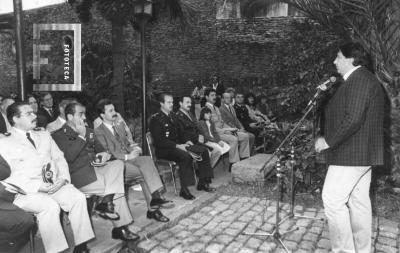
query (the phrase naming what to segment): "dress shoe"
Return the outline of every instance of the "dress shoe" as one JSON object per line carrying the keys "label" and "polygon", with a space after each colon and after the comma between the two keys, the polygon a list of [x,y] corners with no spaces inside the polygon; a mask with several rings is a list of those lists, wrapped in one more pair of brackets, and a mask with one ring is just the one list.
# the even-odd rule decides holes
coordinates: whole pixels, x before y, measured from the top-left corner
{"label": "dress shoe", "polygon": [[140,239],[140,236],[130,231],[126,226],[121,226],[123,227],[113,228],[112,233],[112,237],[113,239],[117,239],[125,241],[136,241]]}
{"label": "dress shoe", "polygon": [[178,195],[181,197],[187,200],[191,200],[195,199],[195,195],[194,197],[188,190],[184,191],[181,190],[180,194]]}
{"label": "dress shoe", "polygon": [[151,211],[147,211],[147,218],[150,219],[154,219],[160,222],[169,222],[170,220],[170,219],[162,214],[160,210],[156,209],[158,210]]}
{"label": "dress shoe", "polygon": [[88,248],[87,249],[87,244],[85,243],[81,243],[83,244],[76,245],[74,248],[73,253],[88,253],[90,252]]}
{"label": "dress shoe", "polygon": [[98,204],[95,208],[96,213],[101,217],[105,219],[112,220],[119,220],[120,218],[119,214],[118,213],[114,211],[114,205],[112,202],[108,202],[106,203],[102,203]]}
{"label": "dress shoe", "polygon": [[175,206],[172,202],[171,200],[167,200],[162,198],[153,198],[150,203],[150,207],[153,209],[165,208],[167,209],[171,208]]}
{"label": "dress shoe", "polygon": [[216,189],[212,187],[211,187],[207,184],[198,184],[197,186],[197,190],[199,191],[214,192],[216,191]]}

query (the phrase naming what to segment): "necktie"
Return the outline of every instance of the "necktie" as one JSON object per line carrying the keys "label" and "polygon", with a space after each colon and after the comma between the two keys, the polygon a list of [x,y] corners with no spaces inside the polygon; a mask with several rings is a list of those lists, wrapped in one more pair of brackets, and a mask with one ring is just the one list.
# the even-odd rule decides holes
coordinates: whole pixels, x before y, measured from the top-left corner
{"label": "necktie", "polygon": [[53,112],[52,108],[49,108],[48,111],[51,117],[53,116]]}
{"label": "necktie", "polygon": [[233,116],[234,114],[234,113],[232,108],[229,104],[228,106],[230,111]]}
{"label": "necktie", "polygon": [[36,148],[36,147],[35,143],[31,137],[29,132],[27,132],[26,135],[29,142],[31,142],[32,145]]}

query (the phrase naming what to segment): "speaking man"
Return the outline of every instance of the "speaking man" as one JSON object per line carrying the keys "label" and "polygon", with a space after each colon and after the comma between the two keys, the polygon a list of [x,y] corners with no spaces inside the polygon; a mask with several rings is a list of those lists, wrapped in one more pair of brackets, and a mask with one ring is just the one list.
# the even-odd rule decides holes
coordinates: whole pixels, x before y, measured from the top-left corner
{"label": "speaking man", "polygon": [[334,62],[338,72],[343,76],[344,82],[338,89],[325,108],[325,135],[316,139],[315,148],[318,153],[326,149],[328,169],[323,190],[322,196],[329,227],[332,252],[346,252],[369,253],[371,249],[371,226],[372,216],[369,192],[371,177],[371,166],[383,165],[383,130],[384,94],[381,85],[374,75],[366,67],[368,63],[368,55],[359,43],[348,43],[340,47]]}

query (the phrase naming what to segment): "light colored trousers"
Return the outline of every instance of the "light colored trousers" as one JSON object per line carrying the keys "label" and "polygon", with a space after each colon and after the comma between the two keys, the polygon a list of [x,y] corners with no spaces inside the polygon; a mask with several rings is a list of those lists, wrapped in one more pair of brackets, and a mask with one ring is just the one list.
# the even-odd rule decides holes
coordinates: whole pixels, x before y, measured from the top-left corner
{"label": "light colored trousers", "polygon": [[210,158],[211,167],[214,167],[218,161],[220,157],[226,153],[230,150],[230,146],[225,142],[222,141],[224,144],[222,148],[218,143],[212,142],[210,142],[204,143],[208,146],[214,149],[213,150],[211,153]]}
{"label": "light colored trousers", "polygon": [[252,147],[255,138],[253,134],[246,132],[237,132],[238,137],[231,134],[220,134],[220,139],[228,143],[230,147],[229,154],[229,162],[232,163],[238,162],[241,158],[246,158],[250,156],[251,147]]}
{"label": "light colored trousers", "polygon": [[75,245],[77,245],[92,239],[94,235],[91,225],[88,213],[85,195],[77,189],[71,184],[67,184],[51,195],[44,193],[29,193],[26,195],[20,195],[19,193],[13,203],[26,211],[35,213],[38,220],[39,229],[45,249],[47,253],[53,253],[60,252],[68,248],[68,246],[60,221],[60,208],[69,213],[68,215],[73,233]]}
{"label": "light colored trousers", "polygon": [[139,176],[143,176],[144,182],[140,184],[147,203],[149,209],[150,207],[150,202],[152,198],[151,194],[157,191],[159,191],[164,187],[157,169],[152,158],[149,156],[140,156],[135,159],[125,162],[126,169],[125,174],[125,181],[129,182],[133,179]]}
{"label": "light colored trousers", "polygon": [[369,193],[371,178],[371,166],[329,166],[324,185],[322,195],[325,211],[328,221],[330,239],[333,253],[371,253],[371,236],[372,216],[371,203]]}
{"label": "light colored trousers", "polygon": [[88,195],[93,194],[103,196],[110,194],[114,194],[114,198],[113,202],[115,206],[115,211],[120,215],[120,219],[116,221],[112,221],[114,227],[119,227],[130,224],[133,220],[132,216],[125,197],[124,180],[124,162],[120,160],[116,160],[112,161],[109,161],[105,166],[101,167],[94,167],[97,178],[96,181],[90,184],[80,188],[79,190]]}

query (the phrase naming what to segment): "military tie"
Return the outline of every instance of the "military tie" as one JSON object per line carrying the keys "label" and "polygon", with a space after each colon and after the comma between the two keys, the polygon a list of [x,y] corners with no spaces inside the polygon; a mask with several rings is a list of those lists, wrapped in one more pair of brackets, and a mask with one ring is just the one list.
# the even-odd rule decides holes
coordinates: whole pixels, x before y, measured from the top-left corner
{"label": "military tie", "polygon": [[29,132],[27,132],[26,135],[29,142],[36,148],[36,147],[35,143],[31,137]]}

